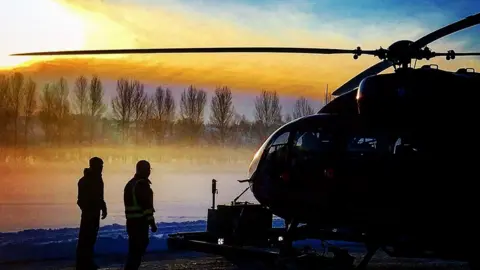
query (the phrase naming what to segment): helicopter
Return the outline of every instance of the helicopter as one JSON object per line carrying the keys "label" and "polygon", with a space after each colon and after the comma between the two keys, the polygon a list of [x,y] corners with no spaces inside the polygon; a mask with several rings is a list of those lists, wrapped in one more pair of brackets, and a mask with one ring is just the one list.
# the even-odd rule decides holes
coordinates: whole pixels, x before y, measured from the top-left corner
{"label": "helicopter", "polygon": [[[378,248],[398,254],[460,260],[475,261],[480,247],[473,246],[480,238],[474,206],[478,205],[475,178],[476,169],[471,156],[476,154],[478,135],[472,125],[478,121],[477,103],[480,86],[480,74],[465,68],[452,72],[439,69],[433,65],[426,65],[419,68],[412,66],[412,60],[427,60],[441,56],[449,60],[462,56],[480,56],[478,52],[460,53],[450,50],[445,53],[432,52],[427,45],[439,39],[464,29],[480,24],[480,12],[434,31],[415,41],[399,40],[388,47],[374,50],[318,48],[269,47],[175,48],[55,51],[12,54],[16,56],[179,53],[291,53],[314,54],[353,54],[354,59],[367,55],[378,57],[381,61],[365,70],[331,93],[336,97],[315,114],[296,119],[280,127],[267,138],[255,154],[248,169],[246,182],[258,202],[272,210],[273,214],[284,219],[287,224],[287,234],[292,237],[301,224],[320,229],[335,228],[364,236],[370,258]],[[378,74],[391,67],[395,73]],[[453,101],[453,96],[459,92],[460,98]]]}

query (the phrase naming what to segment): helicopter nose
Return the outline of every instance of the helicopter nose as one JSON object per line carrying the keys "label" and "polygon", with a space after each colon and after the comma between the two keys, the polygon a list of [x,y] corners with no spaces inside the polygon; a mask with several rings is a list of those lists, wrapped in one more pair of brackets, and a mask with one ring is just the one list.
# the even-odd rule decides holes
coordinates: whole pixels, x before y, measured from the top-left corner
{"label": "helicopter nose", "polygon": [[266,177],[260,177],[258,173],[251,176],[250,181],[250,189],[253,194],[258,201],[263,204],[267,204],[269,200],[267,185],[267,183],[265,183],[269,180],[264,178]]}
{"label": "helicopter nose", "polygon": [[267,173],[259,173],[251,178],[251,185],[250,187],[253,194],[259,203],[263,204],[269,207],[271,207],[284,197],[280,195],[286,191],[282,188],[285,184],[290,178],[288,174],[283,174],[280,176],[275,177]]}

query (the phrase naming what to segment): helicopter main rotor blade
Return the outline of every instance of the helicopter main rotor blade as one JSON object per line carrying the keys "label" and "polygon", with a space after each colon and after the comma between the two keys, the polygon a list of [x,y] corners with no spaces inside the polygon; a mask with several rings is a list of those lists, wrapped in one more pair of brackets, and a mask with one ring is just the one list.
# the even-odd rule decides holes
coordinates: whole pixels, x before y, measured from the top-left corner
{"label": "helicopter main rotor blade", "polygon": [[439,39],[459,31],[476,25],[480,23],[480,13],[472,15],[454,23],[448,25],[435,31],[428,34],[414,42],[411,46],[416,46],[417,48],[421,48]]}
{"label": "helicopter main rotor blade", "polygon": [[[12,56],[42,56],[65,55],[88,55],[111,54],[151,54],[184,53],[292,53],[315,54],[353,54],[357,53],[357,50],[322,48],[310,48],[288,47],[213,47],[209,48],[157,48],[135,49],[118,49],[96,50],[83,50],[61,51],[32,52],[26,53],[18,53],[10,55]],[[376,50],[371,50],[369,51],[362,51],[362,54],[376,55]]]}
{"label": "helicopter main rotor blade", "polygon": [[383,71],[392,66],[391,62],[387,60],[378,63],[374,65],[360,73],[358,75],[351,79],[333,92],[331,94],[337,96],[342,95],[354,90],[360,83],[363,79],[369,76],[377,74]]}
{"label": "helicopter main rotor blade", "polygon": [[[480,56],[480,52],[475,52],[459,53],[456,52],[452,54],[455,55],[453,56]],[[438,53],[434,52],[435,56],[447,56],[452,55],[448,53]]]}

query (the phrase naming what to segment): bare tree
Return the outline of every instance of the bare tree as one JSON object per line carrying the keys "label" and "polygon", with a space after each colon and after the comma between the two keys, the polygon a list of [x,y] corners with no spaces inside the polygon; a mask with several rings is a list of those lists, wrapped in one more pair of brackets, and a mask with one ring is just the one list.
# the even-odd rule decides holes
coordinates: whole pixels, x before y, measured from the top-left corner
{"label": "bare tree", "polygon": [[53,88],[51,84],[47,83],[44,87],[41,94],[40,98],[41,104],[40,114],[39,116],[45,136],[46,143],[51,143],[53,139],[54,134],[55,120],[55,111],[54,113],[55,108],[54,99],[55,101]]}
{"label": "bare tree", "polygon": [[147,95],[145,108],[145,112],[143,116],[143,133],[144,137],[148,144],[150,144],[155,136],[155,128],[154,130],[156,116],[155,115],[155,99],[154,95],[150,96]]}
{"label": "bare tree", "polygon": [[77,117],[76,126],[77,124],[76,136],[79,142],[83,141],[85,130],[84,132],[85,126],[85,118],[87,113],[88,97],[88,82],[87,78],[83,76],[78,76],[75,81],[73,95],[74,93],[73,99],[73,103]]}
{"label": "bare tree", "polygon": [[74,94],[74,100],[75,112],[80,115],[85,115],[87,111],[88,97],[88,82],[87,78],[83,76],[79,76],[75,81]]}
{"label": "bare tree", "polygon": [[235,113],[233,121],[233,124],[231,129],[233,134],[233,142],[237,145],[242,145],[247,142],[250,141],[251,137],[251,124],[247,119],[245,115],[241,115],[237,113]]}
{"label": "bare tree", "polygon": [[22,73],[15,72],[12,77],[10,82],[11,84],[10,91],[11,89],[11,95],[10,93],[13,117],[14,129],[14,145],[16,148],[18,141],[18,129],[19,131],[18,125],[20,114],[22,107],[23,103],[24,77]]}
{"label": "bare tree", "polygon": [[269,91],[263,90],[260,96],[257,97],[255,101],[255,119],[259,127],[259,132],[262,140],[271,132],[277,127],[281,124],[282,118],[281,112],[282,108],[280,104],[278,95],[276,91]]}
{"label": "bare tree", "polygon": [[180,103],[180,115],[182,123],[189,135],[191,141],[193,141],[199,134],[203,125],[204,119],[204,110],[206,103],[206,93],[204,90],[198,89],[191,85],[182,93]]}
{"label": "bare tree", "polygon": [[166,89],[165,93],[164,108],[163,112],[164,116],[164,118],[170,125],[175,119],[175,111],[176,107],[175,105],[175,101],[170,89]]}
{"label": "bare tree", "polygon": [[306,98],[303,96],[296,100],[292,114],[293,119],[297,119],[302,117],[314,114],[314,113],[313,109]]}
{"label": "bare tree", "polygon": [[66,130],[69,124],[70,108],[70,104],[68,98],[69,93],[68,86],[67,82],[65,78],[61,77],[53,86],[54,109],[56,128],[56,135],[57,141],[60,145],[63,141]]}
{"label": "bare tree", "polygon": [[160,85],[156,90],[154,98],[154,110],[155,118],[154,129],[157,136],[158,142],[163,142],[167,131],[171,131],[172,126],[175,116],[175,102],[172,94],[170,89],[163,89]]}
{"label": "bare tree", "polygon": [[325,90],[324,102],[323,106],[327,105],[332,99],[332,95],[328,90],[328,83]]}
{"label": "bare tree", "polygon": [[235,113],[233,104],[232,99],[232,95],[231,90],[227,87],[220,87],[215,90],[215,94],[212,98],[211,105],[210,121],[216,130],[217,136],[221,144],[225,143],[228,133],[233,123]]}
{"label": "bare tree", "polygon": [[80,76],[75,79],[75,85],[73,91],[73,104],[77,115],[75,123],[77,127],[75,136],[78,140],[78,142],[82,142],[84,137],[85,131],[85,120],[87,112],[88,98],[88,82],[87,78],[83,76]]}
{"label": "bare tree", "polygon": [[189,88],[183,92],[181,96],[180,107],[180,115],[182,119],[187,119],[191,121],[196,124],[199,123],[203,123],[204,117],[204,110],[206,102],[206,93],[204,90],[198,89],[193,86],[189,86]]}
{"label": "bare tree", "polygon": [[37,106],[36,93],[37,84],[30,78],[27,82],[25,86],[24,97],[24,111],[23,111],[25,119],[24,132],[25,139],[25,143],[28,144],[28,133],[30,132],[31,126],[31,121],[36,110]]}
{"label": "bare tree", "polygon": [[112,100],[112,107],[114,119],[119,122],[122,135],[122,141],[125,142],[125,139],[128,135],[128,131],[130,124],[133,108],[134,90],[133,88],[127,79],[122,78],[117,81],[117,86],[116,90],[118,95]]}
{"label": "bare tree", "polygon": [[0,133],[1,137],[0,137],[2,144],[6,144],[7,141],[8,129],[10,118],[10,99],[11,101],[10,94],[10,78],[7,76],[2,74],[0,77]]}
{"label": "bare tree", "polygon": [[102,116],[106,109],[105,105],[103,102],[104,90],[101,81],[97,76],[93,76],[90,83],[89,91],[88,96],[89,96],[88,103],[88,109],[90,121],[90,142],[92,145],[95,131],[95,125],[101,116]]}
{"label": "bare tree", "polygon": [[133,102],[133,122],[134,120],[136,126],[135,131],[135,143],[138,144],[138,135],[140,128],[141,121],[146,113],[147,99],[148,98],[144,90],[144,85],[138,81],[136,80],[132,82],[132,86],[134,91]]}
{"label": "bare tree", "polygon": [[171,137],[173,134],[173,128],[176,117],[176,106],[174,98],[170,90],[168,88],[165,92],[165,98],[164,105],[165,103],[164,117],[164,121],[166,124],[166,134],[167,134]]}

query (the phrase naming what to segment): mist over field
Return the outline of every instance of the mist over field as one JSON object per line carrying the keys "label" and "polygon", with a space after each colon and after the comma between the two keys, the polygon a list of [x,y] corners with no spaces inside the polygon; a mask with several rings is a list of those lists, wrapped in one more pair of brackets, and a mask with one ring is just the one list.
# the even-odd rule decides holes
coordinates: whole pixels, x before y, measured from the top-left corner
{"label": "mist over field", "polygon": [[126,183],[133,177],[136,162],[141,159],[149,160],[152,165],[152,174],[150,178],[153,183],[152,187],[155,193],[156,219],[161,221],[201,220],[206,218],[206,210],[211,204],[210,183],[213,178],[218,179],[220,192],[218,199],[219,203],[228,203],[245,187],[235,180],[245,179],[249,160],[253,155],[251,150],[241,149],[229,149],[214,147],[197,148],[183,147],[120,147],[78,148],[72,147],[58,148],[30,149],[22,160],[18,157],[21,152],[17,150],[17,161],[11,155],[5,156],[6,150],[2,151],[5,162],[0,166],[0,180],[2,184],[0,191],[0,213],[2,217],[0,224],[0,231],[14,231],[37,228],[50,228],[75,227],[79,225],[80,212],[76,204],[77,182],[83,174],[83,169],[88,166],[88,157],[98,156],[105,160],[103,176],[105,184],[105,197],[109,210],[109,216],[102,224],[124,224],[123,189]]}
{"label": "mist over field", "polygon": [[[106,90],[103,81],[97,76],[79,76],[71,83],[63,77],[45,83],[37,82],[33,78],[18,72],[14,72],[0,76],[0,182],[3,186],[0,190],[0,231],[15,231],[38,228],[78,227],[80,212],[76,204],[78,182],[91,157],[98,156],[104,160],[105,197],[110,214],[103,224],[124,224],[123,187],[133,177],[136,162],[143,159],[150,161],[153,167],[151,178],[155,194],[156,220],[168,222],[204,220],[211,203],[210,182],[217,178],[220,192],[217,203],[230,203],[246,186],[236,181],[245,179],[249,164],[258,148],[274,130],[293,119],[316,113],[309,101],[303,97],[298,98],[292,111],[285,110],[280,103],[281,96],[275,91],[263,90],[253,99],[253,119],[247,118],[244,113],[236,108],[231,88],[227,86],[218,86],[212,92],[192,85],[185,87],[178,97],[167,87],[161,85],[150,91],[137,79],[119,78],[110,93],[115,93],[109,100],[105,95]],[[247,193],[243,199],[255,202],[251,193]]]}

